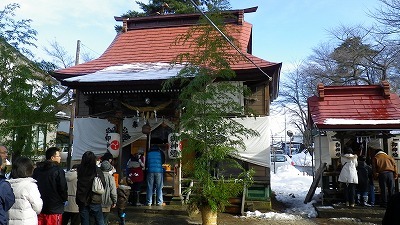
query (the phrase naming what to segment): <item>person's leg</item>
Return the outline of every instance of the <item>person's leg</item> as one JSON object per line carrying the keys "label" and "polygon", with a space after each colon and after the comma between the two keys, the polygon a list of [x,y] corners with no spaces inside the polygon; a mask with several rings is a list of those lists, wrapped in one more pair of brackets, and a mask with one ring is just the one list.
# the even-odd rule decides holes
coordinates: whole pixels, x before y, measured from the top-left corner
{"label": "person's leg", "polygon": [[104,224],[107,225],[109,224],[109,216],[110,212],[103,212]]}
{"label": "person's leg", "polygon": [[147,180],[146,197],[146,205],[151,205],[152,203],[152,199],[154,184],[154,173],[147,173]]}
{"label": "person's leg", "polygon": [[62,214],[46,214],[44,215],[45,219],[45,224],[58,225],[62,225]]}
{"label": "person's leg", "polygon": [[356,184],[350,183],[349,186],[349,200],[350,206],[354,207],[355,203],[355,190]]}
{"label": "person's leg", "polygon": [[387,195],[386,178],[386,173],[380,173],[378,179],[379,179],[380,197],[380,204],[383,208],[384,207],[387,205]]}
{"label": "person's leg", "polygon": [[389,199],[395,192],[394,190],[395,186],[394,177],[393,173],[389,172],[391,173],[387,173],[387,177],[386,181],[388,190],[388,193],[387,194]]}
{"label": "person's leg", "polygon": [[104,220],[102,210],[101,204],[91,204],[89,205],[90,209],[90,213],[92,217],[93,216],[95,220],[95,224],[98,225],[104,225]]}
{"label": "person's leg", "polygon": [[91,213],[89,216],[89,224],[91,225],[95,225],[95,219],[93,215]]}
{"label": "person's leg", "polygon": [[361,202],[362,200],[362,206],[370,206],[368,203],[368,192],[362,192],[362,197]]}
{"label": "person's leg", "polygon": [[38,225],[45,225],[45,219],[44,214],[40,213],[38,216]]}
{"label": "person's leg", "polygon": [[68,225],[68,223],[71,218],[72,221],[72,213],[70,212],[64,212],[62,216],[62,225]]}
{"label": "person's leg", "polygon": [[375,202],[375,188],[373,184],[371,185],[370,183],[369,188],[369,202],[371,206],[374,206]]}
{"label": "person's leg", "polygon": [[346,204],[346,206],[349,206],[349,189],[348,184],[344,183],[344,196]]}
{"label": "person's leg", "polygon": [[163,185],[163,173],[156,173],[155,175],[156,193],[157,197],[156,200],[156,204],[158,205],[162,205],[163,203],[163,195],[162,191]]}
{"label": "person's leg", "polygon": [[80,217],[79,213],[71,213],[70,217],[71,221],[70,225],[78,225],[82,224],[80,222]]}
{"label": "person's leg", "polygon": [[87,207],[80,207],[79,210],[80,217],[81,223],[81,225],[89,225],[89,223],[90,211],[89,206],[85,206]]}

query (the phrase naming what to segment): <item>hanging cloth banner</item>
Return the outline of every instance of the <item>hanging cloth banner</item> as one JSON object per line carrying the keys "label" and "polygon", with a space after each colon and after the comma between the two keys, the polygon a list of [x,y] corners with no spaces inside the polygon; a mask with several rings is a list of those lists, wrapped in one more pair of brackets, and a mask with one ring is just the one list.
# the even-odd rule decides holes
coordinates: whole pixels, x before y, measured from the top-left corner
{"label": "hanging cloth banner", "polygon": [[119,153],[120,145],[120,135],[117,133],[107,133],[106,136],[107,144],[106,142],[107,148],[107,150],[112,154],[114,158],[118,157]]}
{"label": "hanging cloth banner", "polygon": [[176,159],[181,157],[182,145],[182,144],[179,138],[179,134],[177,133],[170,133],[168,136],[168,157],[171,159]]}

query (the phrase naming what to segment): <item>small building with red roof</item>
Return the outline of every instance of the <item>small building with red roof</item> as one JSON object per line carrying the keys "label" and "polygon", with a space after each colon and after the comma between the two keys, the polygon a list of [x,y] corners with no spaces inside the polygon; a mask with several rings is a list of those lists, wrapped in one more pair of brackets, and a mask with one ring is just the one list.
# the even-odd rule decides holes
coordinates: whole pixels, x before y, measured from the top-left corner
{"label": "small building with red roof", "polygon": [[315,163],[317,168],[326,163],[323,174],[323,193],[328,200],[330,193],[338,193],[334,187],[338,188],[337,177],[340,171],[340,158],[345,147],[351,147],[353,151],[360,156],[365,156],[368,162],[375,154],[375,149],[382,149],[395,158],[396,162],[400,163],[399,152],[400,142],[397,134],[400,129],[400,99],[398,95],[390,91],[390,85],[386,80],[379,85],[337,86],[326,86],[320,83],[317,87],[318,95],[308,98],[308,116],[309,128],[313,130],[315,147]]}

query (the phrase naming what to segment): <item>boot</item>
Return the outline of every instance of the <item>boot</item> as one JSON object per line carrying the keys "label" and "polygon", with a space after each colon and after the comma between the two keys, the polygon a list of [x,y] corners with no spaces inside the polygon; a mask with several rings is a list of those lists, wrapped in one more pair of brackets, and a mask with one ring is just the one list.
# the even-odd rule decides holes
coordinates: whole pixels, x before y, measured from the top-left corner
{"label": "boot", "polygon": [[120,220],[119,225],[125,225],[126,224],[125,221],[126,213],[124,212],[120,214]]}
{"label": "boot", "polygon": [[358,205],[362,205],[362,203],[361,198],[362,198],[360,194],[357,194],[356,199],[356,204]]}
{"label": "boot", "polygon": [[134,197],[135,202],[134,205],[137,206],[142,206],[142,204],[140,202],[140,191],[136,191]]}
{"label": "boot", "polygon": [[368,204],[368,196],[363,196],[363,206],[372,206]]}

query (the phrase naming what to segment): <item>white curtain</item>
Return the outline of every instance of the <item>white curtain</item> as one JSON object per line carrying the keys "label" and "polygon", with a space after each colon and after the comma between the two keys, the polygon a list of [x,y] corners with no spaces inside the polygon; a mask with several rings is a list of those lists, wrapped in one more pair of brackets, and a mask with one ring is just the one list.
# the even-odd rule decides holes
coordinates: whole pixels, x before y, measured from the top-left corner
{"label": "white curtain", "polygon": [[[111,129],[115,126],[105,119],[91,118],[75,118],[74,123],[74,136],[72,160],[80,160],[84,152],[89,150],[94,152],[98,156],[103,155],[106,151],[107,147],[107,143],[105,138],[107,129]],[[236,157],[247,162],[266,167],[270,167],[270,140],[269,117],[248,117],[246,118],[235,118],[236,121],[244,125],[245,127],[253,129],[259,132],[260,136],[252,137],[244,140],[247,149],[241,149]],[[143,119],[138,120],[135,118],[124,118],[123,125],[128,131],[130,138],[122,143],[123,147],[141,138],[147,138],[142,132],[142,127],[144,123]],[[164,122],[166,124],[170,127],[174,126],[169,120],[158,118],[156,119],[148,119],[152,130],[156,128]],[[137,121],[137,128],[132,127],[133,121]]]}
{"label": "white curtain", "polygon": [[[107,133],[107,129],[113,129],[114,125],[105,119],[93,118],[74,118],[74,131],[72,160],[80,160],[82,156],[85,152],[89,150],[95,153],[96,156],[100,156],[104,154],[107,149],[107,142],[105,138]],[[141,138],[147,138],[142,132],[142,127],[145,123],[142,117],[139,121],[135,118],[124,118],[123,123],[124,128],[126,128],[130,137],[129,139],[123,141],[122,144],[123,147],[130,144],[135,141]],[[173,127],[173,124],[169,121],[165,119],[158,118],[156,119],[149,119],[149,123],[152,130],[156,129],[160,125],[163,123],[170,127]],[[137,127],[134,128],[132,125],[134,121],[137,123]]]}

